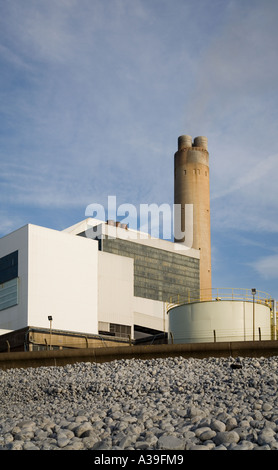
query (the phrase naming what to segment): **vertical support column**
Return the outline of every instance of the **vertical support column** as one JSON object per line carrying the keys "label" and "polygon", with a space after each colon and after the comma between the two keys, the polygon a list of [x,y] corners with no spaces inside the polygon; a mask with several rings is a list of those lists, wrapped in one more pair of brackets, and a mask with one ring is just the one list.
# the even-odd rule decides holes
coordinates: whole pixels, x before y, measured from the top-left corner
{"label": "vertical support column", "polygon": [[[207,148],[207,138],[203,136],[195,137],[193,145],[191,136],[183,135],[178,138],[178,150],[175,154],[175,158],[174,169],[175,173],[174,180],[174,203],[181,206],[181,218],[178,222],[181,228],[181,232],[186,232],[186,216],[185,205],[193,205],[193,240],[192,247],[200,251],[200,298],[211,298],[211,245],[210,222],[210,194],[209,171],[209,154]],[[186,236],[179,240],[175,239],[176,242],[185,243]]]}
{"label": "vertical support column", "polygon": [[277,338],[277,304],[276,300],[272,299],[273,318],[273,326],[272,324],[273,332],[273,339],[276,340]]}

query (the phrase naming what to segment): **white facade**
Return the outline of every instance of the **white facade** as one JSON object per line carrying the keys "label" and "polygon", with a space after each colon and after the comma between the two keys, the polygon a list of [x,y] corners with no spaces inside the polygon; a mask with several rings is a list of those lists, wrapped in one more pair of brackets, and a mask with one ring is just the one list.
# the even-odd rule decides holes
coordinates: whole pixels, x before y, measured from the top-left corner
{"label": "white facade", "polygon": [[64,233],[39,227],[29,226],[28,249],[29,253],[28,268],[29,280],[28,293],[28,324],[43,327],[49,327],[48,314],[53,316],[53,328],[97,334],[98,330],[97,319],[98,294],[97,285],[98,253],[97,243],[91,243],[86,238],[74,237]]}
{"label": "white facade", "polygon": [[[168,328],[165,319],[165,304],[162,302],[134,297],[134,259],[99,251],[98,241],[77,235],[87,228],[87,222],[84,221],[62,232],[33,225],[27,225],[0,239],[0,259],[18,250],[18,275],[16,280],[17,286],[17,304],[0,310],[0,335],[26,327],[49,328],[49,316],[53,317],[52,326],[53,330],[58,330],[96,335],[101,331],[109,333],[113,324],[129,327],[131,338],[134,338],[134,324],[141,326],[166,332]],[[2,291],[9,286],[10,281],[0,284]]]}
{"label": "white facade", "polygon": [[96,242],[79,237],[72,237],[65,233],[32,225],[27,225],[0,240],[0,258],[18,249],[18,304],[0,311],[0,334],[30,326],[49,328],[48,315],[53,316],[53,329],[65,329],[69,331],[83,331],[94,334],[98,333],[97,316],[98,293],[97,286],[98,247]]}
{"label": "white facade", "polygon": [[133,300],[134,324],[147,328],[165,332],[169,331],[168,330],[168,318],[166,310],[166,306],[165,302],[156,301],[149,299],[138,297],[134,297]]}
{"label": "white facade", "polygon": [[110,332],[110,323],[114,324],[130,326],[132,339],[134,335],[133,326],[133,259],[99,251],[98,278],[98,296],[99,300],[98,307],[98,312],[99,330]]}

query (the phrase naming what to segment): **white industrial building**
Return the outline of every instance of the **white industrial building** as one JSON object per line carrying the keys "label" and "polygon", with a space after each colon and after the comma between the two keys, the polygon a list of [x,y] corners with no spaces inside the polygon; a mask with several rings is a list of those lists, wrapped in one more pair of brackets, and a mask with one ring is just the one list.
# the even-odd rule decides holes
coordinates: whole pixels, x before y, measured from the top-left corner
{"label": "white industrial building", "polygon": [[[232,290],[232,297],[214,297],[211,282],[209,157],[206,137],[192,138],[186,135],[179,137],[174,168],[175,205],[180,207],[179,220],[184,238],[178,237],[175,242],[157,238],[132,229],[122,223],[88,218],[62,231],[50,229],[29,224],[0,239],[0,351],[29,349],[108,346],[142,341],[150,338],[154,341],[166,340],[166,334],[173,343],[277,339],[276,303],[270,296],[260,295],[248,298],[249,293],[236,299]],[[191,246],[188,240],[188,226],[192,229]]]}
{"label": "white industrial building", "polygon": [[[62,231],[55,230],[29,224],[0,239],[0,336],[27,328],[40,329],[48,334],[51,318],[52,338],[52,345],[55,341],[54,332],[80,334],[89,337],[93,336],[121,338],[127,340],[133,340],[145,334],[168,333],[167,305],[166,298],[162,300],[154,300],[143,293],[143,297],[134,295],[134,258],[104,251],[101,246],[105,238],[113,245],[119,240],[123,243],[153,249],[165,256],[172,254],[186,260],[190,259],[199,261],[199,251],[193,249],[181,251],[178,244],[159,239],[155,239],[146,234],[94,219],[87,219]],[[60,339],[61,344],[65,346],[65,341]]]}

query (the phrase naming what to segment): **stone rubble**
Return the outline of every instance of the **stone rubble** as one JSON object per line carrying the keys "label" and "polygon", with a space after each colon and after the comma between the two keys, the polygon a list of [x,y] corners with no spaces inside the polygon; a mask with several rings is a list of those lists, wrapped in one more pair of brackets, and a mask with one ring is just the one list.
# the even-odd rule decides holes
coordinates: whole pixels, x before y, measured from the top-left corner
{"label": "stone rubble", "polygon": [[[0,450],[172,450],[176,451],[189,450],[278,450],[278,356],[269,358],[234,358],[185,359],[181,357],[143,360],[118,360],[102,364],[92,363],[78,363],[61,367],[45,367],[0,371]],[[234,363],[242,366],[233,368]]]}

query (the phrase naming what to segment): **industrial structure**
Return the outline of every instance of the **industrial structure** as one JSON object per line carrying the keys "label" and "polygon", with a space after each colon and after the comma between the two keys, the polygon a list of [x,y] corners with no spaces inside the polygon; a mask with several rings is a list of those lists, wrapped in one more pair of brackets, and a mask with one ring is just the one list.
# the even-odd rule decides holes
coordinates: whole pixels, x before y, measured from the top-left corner
{"label": "industrial structure", "polygon": [[193,208],[193,242],[192,247],[200,251],[200,289],[202,294],[209,295],[211,288],[211,241],[210,218],[210,194],[209,171],[209,154],[207,148],[207,137],[196,137],[192,145],[192,137],[187,135],[179,136],[178,143],[178,150],[175,154],[174,181],[174,198],[175,204],[181,204],[181,231],[186,233],[191,231],[186,219],[186,207],[191,204]]}
{"label": "industrial structure", "polygon": [[175,206],[180,206],[180,222],[182,237],[175,237],[174,241],[159,239],[132,229],[118,221],[88,218],[62,231],[50,229],[29,224],[0,239],[0,351],[78,348],[137,344],[144,341],[182,343],[243,340],[250,340],[249,331],[252,325],[253,339],[272,339],[276,334],[276,303],[268,298],[262,301],[256,297],[240,299],[223,299],[213,295],[211,282],[210,198],[209,175],[209,157],[206,137],[192,138],[186,135],[178,138],[178,149],[174,157],[174,195]]}
{"label": "industrial structure", "polygon": [[173,338],[173,342],[180,344],[184,343],[246,341],[262,341],[266,340],[277,339],[276,326],[276,302],[269,294],[252,289],[231,288],[212,289],[212,294],[210,298],[192,299],[189,301],[185,299],[172,300],[173,304],[168,306],[169,327],[168,327],[169,335]]}
{"label": "industrial structure", "polygon": [[168,332],[167,300],[173,291],[188,296],[190,292],[199,295],[199,251],[194,249],[179,252],[179,245],[165,240],[154,239],[147,235],[143,238],[139,232],[94,219],[87,219],[61,232],[29,224],[2,238],[0,242],[0,331],[2,340],[12,341],[16,332],[23,331],[27,341],[34,349],[37,345],[56,347],[96,345],[114,345],[115,341],[124,344],[145,336],[164,334]]}

